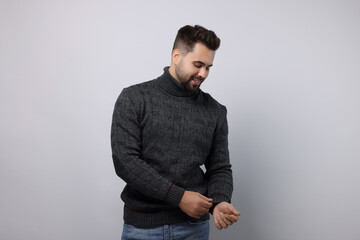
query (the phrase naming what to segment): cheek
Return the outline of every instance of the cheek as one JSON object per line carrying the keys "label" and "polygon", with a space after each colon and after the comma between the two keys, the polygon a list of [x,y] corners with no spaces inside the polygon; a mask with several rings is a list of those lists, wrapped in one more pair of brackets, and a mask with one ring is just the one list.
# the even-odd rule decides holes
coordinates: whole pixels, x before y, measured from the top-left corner
{"label": "cheek", "polygon": [[200,71],[199,70],[199,69],[194,66],[192,66],[191,69],[191,75],[194,76],[198,75]]}

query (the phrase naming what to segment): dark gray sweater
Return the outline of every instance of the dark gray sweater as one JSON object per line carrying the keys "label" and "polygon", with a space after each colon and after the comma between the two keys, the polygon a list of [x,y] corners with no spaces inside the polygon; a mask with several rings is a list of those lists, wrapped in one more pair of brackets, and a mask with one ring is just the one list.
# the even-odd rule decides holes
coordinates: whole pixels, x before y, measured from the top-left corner
{"label": "dark gray sweater", "polygon": [[[167,66],[163,75],[156,79],[123,89],[115,105],[111,133],[112,156],[116,172],[127,184],[122,192],[121,197],[125,204],[124,211],[124,222],[139,227],[152,227],[183,222],[191,219],[178,206],[185,190],[198,192],[213,199],[215,204],[223,201],[230,202],[233,187],[231,166],[229,162],[228,145],[228,129],[226,115],[226,108],[213,99],[210,95],[199,90],[195,93],[190,93],[171,76]],[[200,167],[203,163],[206,169],[205,173]],[[202,218],[209,219],[209,214],[205,214]]]}

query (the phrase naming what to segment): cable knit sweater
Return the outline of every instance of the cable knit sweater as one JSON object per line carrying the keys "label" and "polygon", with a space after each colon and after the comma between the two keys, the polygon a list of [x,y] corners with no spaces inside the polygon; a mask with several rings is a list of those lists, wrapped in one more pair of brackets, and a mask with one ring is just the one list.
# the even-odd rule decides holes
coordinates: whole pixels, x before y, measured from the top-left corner
{"label": "cable knit sweater", "polygon": [[[123,89],[115,105],[111,133],[111,141],[113,161],[117,175],[127,183],[121,195],[124,204],[124,222],[139,227],[152,227],[183,222],[191,219],[178,206],[185,190],[198,192],[213,199],[214,204],[224,201],[230,202],[233,187],[231,165],[229,161],[227,134],[228,130],[226,115],[226,108],[220,104],[209,95],[200,90],[194,93],[189,92],[171,76],[167,66],[163,75],[156,79]],[[202,218],[209,219],[209,214],[205,214]],[[205,174],[200,166],[205,164]]]}

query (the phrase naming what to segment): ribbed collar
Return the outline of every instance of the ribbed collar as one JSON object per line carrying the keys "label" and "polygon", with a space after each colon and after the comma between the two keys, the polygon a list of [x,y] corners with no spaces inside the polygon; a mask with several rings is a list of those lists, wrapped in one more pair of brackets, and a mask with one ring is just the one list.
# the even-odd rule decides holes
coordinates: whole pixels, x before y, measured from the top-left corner
{"label": "ribbed collar", "polygon": [[195,91],[197,92],[192,93],[185,89],[177,80],[173,78],[169,71],[169,67],[165,67],[163,75],[162,75],[155,80],[158,86],[165,91],[170,94],[174,96],[181,97],[189,97],[194,96],[198,94],[200,90]]}

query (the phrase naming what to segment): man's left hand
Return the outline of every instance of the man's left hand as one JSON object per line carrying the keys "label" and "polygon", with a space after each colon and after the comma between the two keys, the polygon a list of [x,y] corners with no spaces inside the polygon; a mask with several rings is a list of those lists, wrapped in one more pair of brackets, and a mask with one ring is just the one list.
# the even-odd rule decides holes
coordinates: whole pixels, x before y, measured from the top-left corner
{"label": "man's left hand", "polygon": [[221,230],[222,228],[226,228],[231,225],[237,221],[239,216],[240,216],[240,212],[239,212],[234,208],[232,204],[226,202],[222,202],[218,204],[214,207],[213,213],[214,221],[217,228],[217,229]]}

